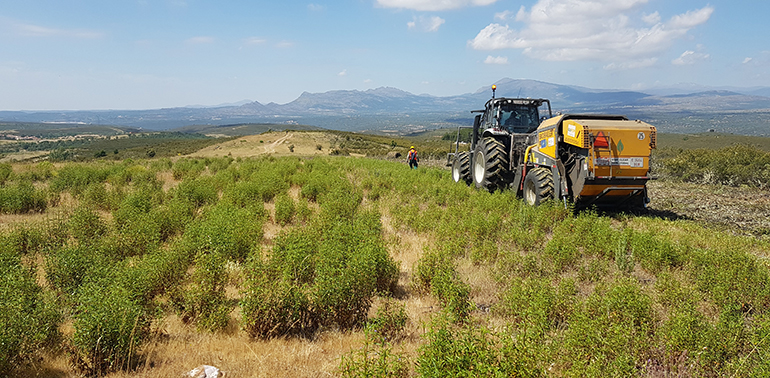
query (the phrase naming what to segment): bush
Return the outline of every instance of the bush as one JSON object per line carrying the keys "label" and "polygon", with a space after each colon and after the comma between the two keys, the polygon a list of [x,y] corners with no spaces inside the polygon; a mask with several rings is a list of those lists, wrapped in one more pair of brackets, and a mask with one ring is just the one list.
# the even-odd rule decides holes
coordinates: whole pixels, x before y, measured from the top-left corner
{"label": "bush", "polygon": [[408,318],[405,310],[405,306],[392,299],[388,298],[379,307],[375,316],[369,320],[367,329],[374,339],[380,343],[391,342],[399,340],[403,335],[403,331],[406,325]]}
{"label": "bush", "polygon": [[405,355],[393,352],[391,345],[380,343],[377,341],[372,342],[371,330],[366,329],[366,337],[363,347],[356,351],[352,351],[346,355],[342,356],[338,370],[343,377],[409,377],[408,359]]}
{"label": "bush", "polygon": [[275,203],[275,222],[281,225],[285,226],[291,222],[295,212],[295,205],[293,200],[289,196],[285,195],[281,195],[276,198]]}
{"label": "bush", "polygon": [[30,183],[21,182],[10,186],[0,187],[0,213],[17,214],[32,212],[42,212],[46,210],[47,206],[46,194],[42,191],[34,188]]}
{"label": "bush", "polygon": [[218,199],[218,194],[213,182],[210,178],[197,178],[199,179],[186,180],[179,184],[175,189],[172,194],[175,198],[189,202],[194,208],[199,208],[203,206],[215,203]]}
{"label": "bush", "polygon": [[192,285],[180,293],[176,293],[172,301],[185,322],[191,321],[195,323],[200,330],[217,331],[225,329],[229,322],[230,305],[225,296],[225,286],[228,281],[225,265],[226,260],[222,254],[212,253],[199,253],[195,259],[195,270],[192,276]]}
{"label": "bush", "polygon": [[98,242],[103,236],[107,234],[108,228],[103,219],[94,211],[90,208],[85,206],[79,206],[73,213],[68,222],[69,233],[78,243],[86,245],[93,245]]}
{"label": "bush", "polygon": [[308,336],[314,332],[318,325],[312,310],[312,305],[307,293],[308,289],[307,285],[299,285],[281,277],[280,273],[266,264],[255,256],[248,266],[241,305],[243,317],[243,327],[251,337],[266,338],[289,335],[301,335]]}
{"label": "bush", "polygon": [[632,280],[620,280],[604,288],[598,288],[586,301],[581,308],[576,309],[568,319],[570,326],[566,332],[564,342],[559,348],[566,365],[567,374],[602,376],[630,376],[635,375],[653,341],[654,323],[651,300],[641,292],[638,286]]}
{"label": "bush", "polygon": [[131,299],[130,294],[125,288],[105,280],[100,282],[92,282],[83,288],[79,297],[79,304],[73,317],[75,330],[72,340],[72,357],[74,365],[82,372],[90,376],[102,376],[108,372],[127,368],[148,336],[151,317],[142,305]]}
{"label": "bush", "polygon": [[0,370],[9,375],[22,360],[29,359],[45,345],[50,345],[58,336],[58,324],[60,320],[60,316],[54,307],[53,301],[45,296],[41,288],[36,283],[35,270],[22,265],[20,251],[14,250],[10,245],[4,244],[0,247],[0,302]]}

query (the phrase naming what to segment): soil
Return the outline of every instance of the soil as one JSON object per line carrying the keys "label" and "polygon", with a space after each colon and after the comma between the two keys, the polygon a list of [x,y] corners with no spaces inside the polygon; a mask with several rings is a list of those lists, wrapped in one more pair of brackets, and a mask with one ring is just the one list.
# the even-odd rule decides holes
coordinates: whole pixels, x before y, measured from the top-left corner
{"label": "soil", "polygon": [[648,183],[648,194],[651,199],[648,210],[651,214],[673,219],[689,219],[738,234],[750,234],[766,239],[770,239],[770,190],[747,187],[734,187],[663,181],[653,181]]}

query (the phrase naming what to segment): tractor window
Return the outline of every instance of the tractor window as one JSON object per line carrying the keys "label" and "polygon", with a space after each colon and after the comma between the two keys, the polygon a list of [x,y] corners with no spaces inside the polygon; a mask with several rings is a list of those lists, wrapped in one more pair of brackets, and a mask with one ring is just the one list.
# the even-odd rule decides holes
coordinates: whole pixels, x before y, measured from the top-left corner
{"label": "tractor window", "polygon": [[538,127],[539,123],[538,108],[512,104],[506,104],[501,106],[500,124],[510,133],[531,133]]}

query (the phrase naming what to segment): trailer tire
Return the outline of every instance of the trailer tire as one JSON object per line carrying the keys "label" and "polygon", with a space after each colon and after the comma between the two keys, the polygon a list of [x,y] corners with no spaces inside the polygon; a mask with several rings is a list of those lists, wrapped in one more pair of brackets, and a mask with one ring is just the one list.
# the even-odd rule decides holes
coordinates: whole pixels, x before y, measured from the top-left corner
{"label": "trailer tire", "polygon": [[464,182],[467,186],[472,182],[470,171],[470,152],[461,152],[456,155],[452,165],[452,178],[454,182]]}
{"label": "trailer tire", "polygon": [[538,167],[529,171],[526,176],[523,186],[524,198],[527,204],[532,206],[536,206],[547,200],[554,198],[554,192],[553,175],[550,169]]}
{"label": "trailer tire", "polygon": [[484,188],[491,192],[498,189],[503,189],[508,182],[509,171],[508,167],[509,163],[505,147],[501,142],[491,137],[486,137],[481,140],[474,153],[474,157],[472,167],[472,178],[477,188]]}

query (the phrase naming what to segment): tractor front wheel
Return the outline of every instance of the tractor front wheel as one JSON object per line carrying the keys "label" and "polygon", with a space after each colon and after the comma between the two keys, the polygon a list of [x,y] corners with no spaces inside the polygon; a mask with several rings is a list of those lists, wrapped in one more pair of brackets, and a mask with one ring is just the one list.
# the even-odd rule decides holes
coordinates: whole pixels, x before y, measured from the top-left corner
{"label": "tractor front wheel", "polygon": [[508,182],[509,170],[509,162],[505,147],[501,142],[491,137],[487,137],[481,140],[474,153],[472,172],[472,177],[476,187],[486,189],[491,192],[495,190],[504,188]]}
{"label": "tractor front wheel", "polygon": [[470,184],[471,180],[470,169],[470,152],[461,152],[456,155],[452,165],[452,177],[454,182],[463,182],[466,184]]}
{"label": "tractor front wheel", "polygon": [[541,167],[537,167],[528,172],[525,178],[524,185],[524,198],[527,204],[532,206],[536,206],[549,199],[554,199],[554,191],[553,176],[551,170]]}

